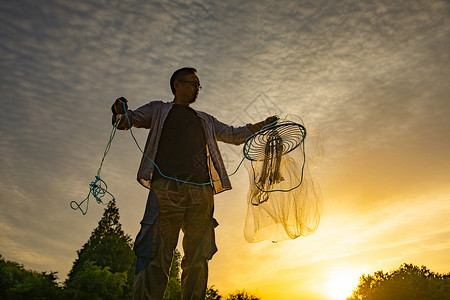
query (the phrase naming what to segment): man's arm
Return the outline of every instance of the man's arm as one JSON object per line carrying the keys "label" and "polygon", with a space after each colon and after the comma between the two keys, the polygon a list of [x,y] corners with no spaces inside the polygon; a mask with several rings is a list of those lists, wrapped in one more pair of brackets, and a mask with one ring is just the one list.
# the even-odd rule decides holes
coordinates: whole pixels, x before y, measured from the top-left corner
{"label": "man's arm", "polygon": [[236,145],[239,145],[245,142],[246,138],[257,132],[264,126],[270,124],[274,122],[278,119],[276,116],[269,117],[265,120],[255,124],[247,124],[246,126],[236,127],[230,126],[219,121],[213,117],[210,116],[214,125],[215,130],[217,139],[219,141]]}

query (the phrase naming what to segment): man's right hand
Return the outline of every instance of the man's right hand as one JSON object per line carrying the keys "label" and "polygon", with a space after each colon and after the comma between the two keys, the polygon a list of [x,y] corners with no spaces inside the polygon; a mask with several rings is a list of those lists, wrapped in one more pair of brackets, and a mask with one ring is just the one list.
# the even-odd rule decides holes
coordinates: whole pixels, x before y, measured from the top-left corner
{"label": "man's right hand", "polygon": [[112,107],[113,111],[113,113],[118,114],[124,114],[125,112],[124,107],[124,103],[127,110],[128,110],[127,102],[128,102],[126,98],[122,97],[118,98],[118,100],[117,98]]}

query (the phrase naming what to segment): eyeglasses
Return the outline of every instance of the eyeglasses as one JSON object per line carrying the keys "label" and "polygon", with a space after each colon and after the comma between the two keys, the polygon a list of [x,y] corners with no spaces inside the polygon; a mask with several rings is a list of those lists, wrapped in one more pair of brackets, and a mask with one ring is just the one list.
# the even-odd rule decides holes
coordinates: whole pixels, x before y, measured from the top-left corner
{"label": "eyeglasses", "polygon": [[197,89],[202,89],[202,87],[200,83],[196,81],[185,81],[181,80],[178,82],[185,82],[189,83],[194,87],[199,88]]}

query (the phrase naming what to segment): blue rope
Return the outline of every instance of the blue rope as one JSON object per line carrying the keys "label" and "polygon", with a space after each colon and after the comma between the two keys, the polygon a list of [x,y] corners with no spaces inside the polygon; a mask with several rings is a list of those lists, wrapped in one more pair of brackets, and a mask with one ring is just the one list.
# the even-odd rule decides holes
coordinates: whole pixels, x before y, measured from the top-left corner
{"label": "blue rope", "polygon": [[[79,203],[73,201],[69,204],[73,210],[79,209],[84,216],[88,212],[89,201],[91,194],[95,198],[98,204],[104,204],[101,198],[103,198],[106,194],[110,195],[112,199],[107,202],[115,202],[115,198],[107,189],[107,183],[100,178],[101,171],[105,158],[109,151],[117,129],[117,126],[120,121],[120,118],[114,125],[110,134],[109,141],[106,147],[98,170],[94,180],[89,184],[90,188],[88,195],[84,200]],[[81,207],[85,201],[86,203],[86,208],[85,210]]]}

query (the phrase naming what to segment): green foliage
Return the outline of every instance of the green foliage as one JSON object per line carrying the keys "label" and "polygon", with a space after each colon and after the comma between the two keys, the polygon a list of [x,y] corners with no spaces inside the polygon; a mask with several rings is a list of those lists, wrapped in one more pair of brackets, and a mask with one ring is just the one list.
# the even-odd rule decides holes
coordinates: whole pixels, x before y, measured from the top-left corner
{"label": "green foliage", "polygon": [[[112,299],[117,296],[123,299],[131,298],[133,290],[134,270],[135,257],[132,248],[132,241],[130,236],[125,234],[119,221],[119,214],[117,206],[114,202],[110,202],[107,206],[102,217],[97,226],[93,231],[88,241],[77,251],[78,257],[75,261],[66,281],[66,286],[70,293],[75,293],[74,290],[78,290],[81,286],[86,287],[84,282],[88,277],[87,272],[94,271],[93,281],[103,277],[108,281],[101,285],[101,281],[97,281],[99,285],[97,289],[98,295],[102,294],[101,290],[106,286],[112,285],[122,287],[113,290],[115,294],[108,296]],[[126,283],[122,286],[120,281],[125,278]]]}
{"label": "green foliage", "polygon": [[411,264],[403,264],[396,270],[386,273],[379,271],[375,272],[374,275],[361,275],[357,288],[347,300],[361,300],[396,299],[400,300],[407,299],[411,300],[420,299],[437,300],[450,299],[450,273],[445,275],[432,272],[424,266],[420,268]]}
{"label": "green foliage", "polygon": [[236,291],[235,293],[229,294],[226,300],[261,300],[260,298],[248,293],[244,290],[242,291]]}
{"label": "green foliage", "polygon": [[177,300],[181,299],[181,277],[180,279],[181,272],[180,268],[181,264],[181,256],[180,252],[176,249],[174,252],[169,274],[169,280],[167,288],[164,296],[164,300]]}
{"label": "green foliage", "polygon": [[127,283],[127,272],[110,272],[110,267],[101,267],[94,264],[95,263],[88,260],[72,279],[70,289],[66,290],[67,296],[73,299],[90,299],[97,300],[104,299],[123,299],[124,295],[122,294]]}
{"label": "green foliage", "polygon": [[15,262],[7,261],[0,255],[0,299],[61,299],[62,295],[61,291],[56,282],[57,279],[56,272],[42,272],[40,273],[35,271],[25,270],[23,265],[21,265]]}

